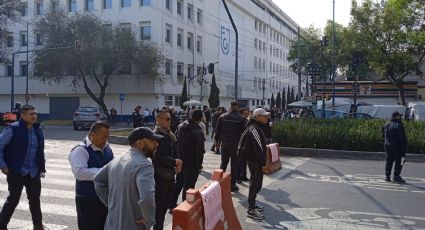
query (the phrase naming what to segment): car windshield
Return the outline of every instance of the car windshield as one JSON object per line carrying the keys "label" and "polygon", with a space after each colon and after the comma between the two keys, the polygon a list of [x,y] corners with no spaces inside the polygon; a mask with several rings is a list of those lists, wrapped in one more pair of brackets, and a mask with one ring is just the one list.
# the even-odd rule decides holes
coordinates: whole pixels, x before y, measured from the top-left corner
{"label": "car windshield", "polygon": [[88,113],[93,112],[97,112],[97,109],[94,107],[81,107],[76,111],[81,112],[86,112]]}

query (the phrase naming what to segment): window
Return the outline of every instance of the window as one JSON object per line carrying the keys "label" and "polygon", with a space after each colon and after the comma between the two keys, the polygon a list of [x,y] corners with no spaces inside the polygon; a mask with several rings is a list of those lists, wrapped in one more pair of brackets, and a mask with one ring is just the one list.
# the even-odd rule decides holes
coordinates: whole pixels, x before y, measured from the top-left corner
{"label": "window", "polygon": [[27,74],[28,69],[27,62],[25,61],[21,61],[20,64],[20,76],[26,76]]}
{"label": "window", "polygon": [[131,7],[131,0],[121,0],[121,7],[124,7],[122,8],[127,7]]}
{"label": "window", "polygon": [[257,70],[257,57],[255,57],[254,60],[254,69]]}
{"label": "window", "polygon": [[257,87],[257,77],[254,77],[254,89],[258,88]]}
{"label": "window", "polygon": [[201,36],[197,36],[197,45],[196,49],[197,47],[197,52],[200,53],[202,52],[202,37]]}
{"label": "window", "polygon": [[131,23],[121,23],[120,26],[121,31],[123,32],[127,32],[131,33]]}
{"label": "window", "polygon": [[43,13],[44,9],[43,11],[43,2],[41,1],[37,2],[36,1],[35,9],[36,7],[36,11],[35,14],[39,16],[42,15],[43,15],[44,11]]}
{"label": "window", "polygon": [[259,51],[261,51],[262,47],[262,41],[260,40],[259,39],[258,46]]}
{"label": "window", "polygon": [[183,13],[183,2],[179,0],[178,2],[177,0],[177,14],[182,15]]}
{"label": "window", "polygon": [[85,10],[90,12],[94,10],[94,0],[85,0]]}
{"label": "window", "polygon": [[193,70],[193,65],[188,65],[187,69],[188,73],[187,74],[189,78],[192,78],[193,76],[193,72],[194,68]]}
{"label": "window", "polygon": [[265,64],[265,59],[263,59],[263,64],[262,69],[265,73],[265,67],[266,69]]}
{"label": "window", "polygon": [[179,29],[178,28],[177,37],[177,46],[181,47],[182,49],[182,44],[183,40],[182,42],[183,36],[183,30]]}
{"label": "window", "polygon": [[165,105],[169,106],[173,106],[173,96],[169,95],[165,95]]}
{"label": "window", "polygon": [[36,34],[35,42],[36,46],[42,46],[43,44],[43,42],[42,35],[39,33]]}
{"label": "window", "polygon": [[150,40],[151,38],[151,27],[150,22],[143,22],[140,28],[141,35],[140,39],[143,40]]}
{"label": "window", "polygon": [[68,0],[68,11],[71,12],[75,13],[76,11],[77,2],[76,1],[78,0]]}
{"label": "window", "polygon": [[7,47],[13,47],[14,45],[14,41],[12,32],[11,34],[10,32],[7,36]]}
{"label": "window", "polygon": [[166,60],[165,63],[165,74],[167,75],[171,75],[171,65],[172,61],[170,60]]}
{"label": "window", "polygon": [[12,63],[7,63],[7,71],[6,76],[7,76],[11,77],[13,74],[13,67]]}
{"label": "window", "polygon": [[181,102],[181,96],[175,96],[174,99],[175,99],[174,104],[175,106],[179,106]]}
{"label": "window", "polygon": [[198,24],[202,24],[202,10],[198,9],[197,12],[197,22]]}
{"label": "window", "polygon": [[112,9],[112,0],[103,0],[103,9]]}
{"label": "window", "polygon": [[187,17],[191,22],[193,19],[193,6],[192,5],[188,5],[187,10]]}
{"label": "window", "polygon": [[266,42],[263,42],[263,51],[265,54],[266,50]]}
{"label": "window", "polygon": [[166,25],[166,31],[165,38],[165,42],[171,43],[171,38],[172,34],[171,36],[172,29],[171,25]]}
{"label": "window", "polygon": [[28,15],[28,3],[26,2],[21,2],[20,5],[20,13],[22,17],[24,17]]}
{"label": "window", "polygon": [[150,6],[151,4],[151,0],[140,0],[141,6]]}
{"label": "window", "polygon": [[27,36],[26,31],[21,31],[20,34],[20,43],[22,47],[26,47],[28,42],[27,41]]}
{"label": "window", "polygon": [[59,11],[59,1],[52,1],[51,6],[51,8],[52,12],[56,12]]}
{"label": "window", "polygon": [[165,0],[165,3],[166,9],[171,10],[171,0]]}
{"label": "window", "polygon": [[258,28],[258,22],[259,21],[255,20],[255,28],[256,32]]}
{"label": "window", "polygon": [[178,63],[177,64],[177,76],[182,76],[184,75],[184,71],[183,67],[184,69],[184,64],[180,62]]}
{"label": "window", "polygon": [[270,45],[270,57],[272,54],[272,45]]}
{"label": "window", "polygon": [[193,46],[193,35],[192,33],[188,33],[187,40],[187,48],[190,50],[192,50]]}

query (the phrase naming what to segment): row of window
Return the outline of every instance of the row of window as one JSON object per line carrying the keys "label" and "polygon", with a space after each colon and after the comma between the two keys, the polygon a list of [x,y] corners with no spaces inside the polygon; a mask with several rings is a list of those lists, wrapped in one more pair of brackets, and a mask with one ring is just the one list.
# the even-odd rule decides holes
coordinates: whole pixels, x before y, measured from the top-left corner
{"label": "row of window", "polygon": [[257,19],[256,18],[254,28],[255,26],[255,31],[261,34],[263,34],[264,37],[267,37],[267,31],[269,31],[269,34],[268,39],[277,43],[283,46],[289,47],[290,43],[290,38],[287,37],[278,31],[272,28],[265,23]]}
{"label": "row of window", "polygon": [[[165,42],[171,44],[169,45],[173,46],[173,26],[169,24],[166,24],[165,27],[165,39],[164,37]],[[177,31],[175,39],[176,39],[176,46],[183,49],[184,45],[183,46],[184,34],[184,30],[180,28],[177,28]],[[187,32],[186,39],[186,45],[185,45],[188,50],[192,50],[193,48],[194,34],[190,32]],[[202,53],[202,36],[197,35],[196,42],[196,50],[198,53]]]}
{"label": "row of window", "polygon": [[[283,82],[275,80],[272,79],[272,80],[267,81],[269,82],[269,86],[267,89],[271,89],[279,91],[283,90],[284,88],[285,87]],[[264,79],[266,78],[254,77],[254,86],[253,84],[254,89],[257,89],[262,90],[264,87],[264,90],[266,90],[266,81],[268,80]]]}
{"label": "row of window", "polygon": [[[20,62],[19,63],[19,72],[18,74],[16,73],[13,75],[17,76],[27,76],[28,66],[26,61],[22,61]],[[6,71],[5,75],[11,77],[13,74],[13,69],[12,63],[6,63],[6,66],[5,71]]]}
{"label": "row of window", "polygon": [[[176,3],[175,0],[165,0],[165,8],[167,9],[169,13],[173,14],[173,3],[175,2],[176,5],[176,12],[179,16],[183,17],[184,13],[184,2],[181,0],[177,0]],[[191,4],[187,4],[186,11],[187,12],[186,16],[189,21],[192,22],[194,21],[194,6]],[[202,11],[201,9],[197,9],[197,15],[196,19],[197,23],[202,24],[203,17],[202,16]]]}
{"label": "row of window", "polygon": [[[177,72],[177,76],[180,77],[186,76],[189,77],[189,78],[193,77],[194,71],[193,73],[194,69],[193,65],[188,64],[187,67],[187,71],[185,76],[185,74],[184,69],[185,71],[185,64],[182,62],[177,62],[176,68]],[[168,75],[172,75],[174,71],[173,70],[174,66],[173,65],[173,61],[169,59],[168,58],[165,62],[165,74]],[[197,74],[199,74],[202,67],[199,66],[197,69]]]}
{"label": "row of window", "polygon": [[[270,56],[284,60],[286,60],[286,55],[284,51],[283,50],[273,46],[270,43]],[[264,42],[256,38],[254,40],[254,46],[255,50],[257,50],[261,52],[266,53],[266,42]]]}
{"label": "row of window", "polygon": [[[286,75],[288,70],[282,65],[280,65],[276,63],[270,62],[269,68],[269,72],[278,74],[278,73]],[[262,58],[254,57],[254,70],[256,70],[259,72],[266,72],[266,60]]]}
{"label": "row of window", "polygon": [[[20,31],[19,34],[19,46],[21,47],[25,47],[28,45],[28,41],[27,32],[25,31]],[[6,41],[6,46],[10,48],[15,46],[15,43],[13,33],[9,33],[7,36]],[[34,39],[34,45],[37,46],[42,46],[43,44],[43,38],[41,34],[40,33],[36,33]]]}
{"label": "row of window", "polygon": [[169,95],[165,95],[165,105],[170,106],[180,106],[181,98],[181,96],[175,96]]}

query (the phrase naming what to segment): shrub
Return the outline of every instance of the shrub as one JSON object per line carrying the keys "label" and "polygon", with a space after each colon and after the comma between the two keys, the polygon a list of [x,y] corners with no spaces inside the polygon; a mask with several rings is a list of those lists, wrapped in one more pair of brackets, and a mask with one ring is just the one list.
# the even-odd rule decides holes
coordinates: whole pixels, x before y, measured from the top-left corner
{"label": "shrub", "polygon": [[[383,137],[382,128],[386,121],[378,119],[294,119],[292,120],[286,120],[282,122],[275,122],[273,126],[273,139],[281,145],[279,146],[306,148],[329,149],[341,150],[362,151],[383,152]],[[416,122],[404,122],[405,129],[408,141],[408,146],[407,153],[425,154],[425,122]]]}

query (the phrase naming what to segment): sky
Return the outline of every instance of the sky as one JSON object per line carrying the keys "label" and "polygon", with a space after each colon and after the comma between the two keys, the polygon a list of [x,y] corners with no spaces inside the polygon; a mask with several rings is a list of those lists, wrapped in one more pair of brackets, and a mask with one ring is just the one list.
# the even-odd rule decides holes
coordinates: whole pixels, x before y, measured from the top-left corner
{"label": "sky", "polygon": [[[332,20],[333,14],[333,0],[272,0],[277,5],[302,28],[305,28],[313,24],[315,28],[324,28],[326,24],[327,20]],[[350,20],[350,16],[351,0],[335,0],[335,22],[347,26]]]}

